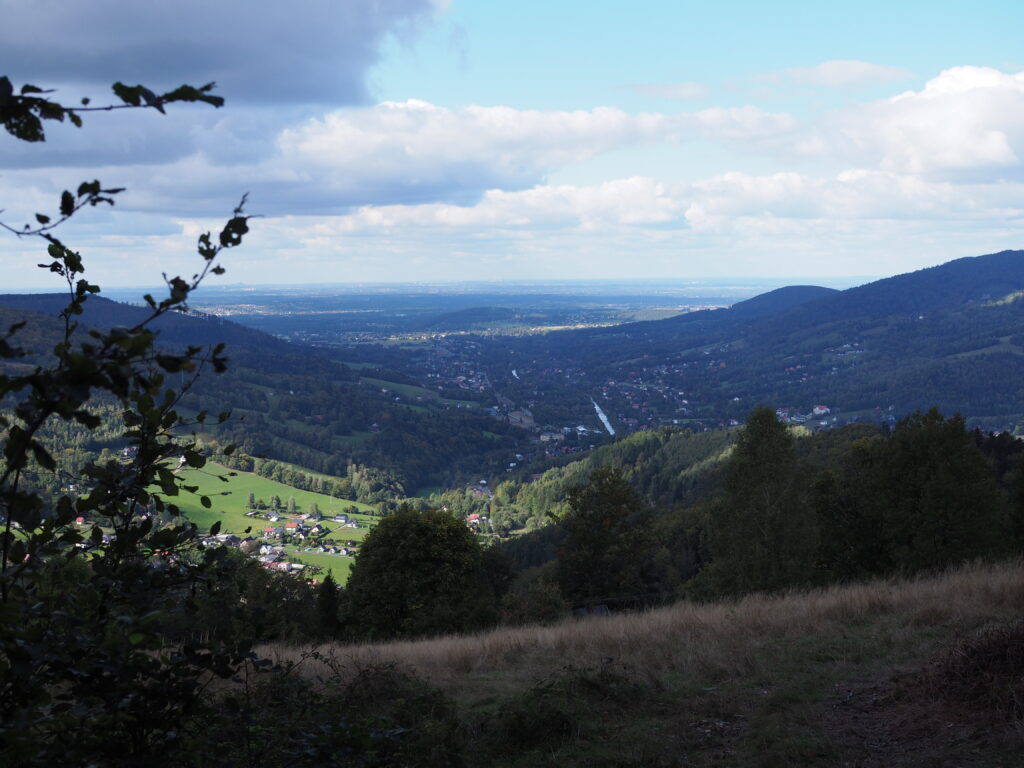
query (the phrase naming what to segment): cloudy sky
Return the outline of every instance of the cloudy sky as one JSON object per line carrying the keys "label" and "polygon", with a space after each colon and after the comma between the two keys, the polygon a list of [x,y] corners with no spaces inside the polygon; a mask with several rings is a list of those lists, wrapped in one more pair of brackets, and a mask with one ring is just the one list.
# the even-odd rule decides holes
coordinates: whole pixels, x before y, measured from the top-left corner
{"label": "cloudy sky", "polygon": [[[50,88],[66,103],[86,95],[101,104],[116,79],[160,90],[215,80],[226,107],[175,106],[164,116],[148,111],[91,114],[82,129],[52,124],[45,144],[28,145],[0,135],[0,220],[17,225],[54,208],[60,191],[89,178],[128,188],[113,210],[88,210],[63,228],[61,236],[84,254],[91,278],[105,285],[150,285],[163,273],[192,271],[195,235],[217,225],[246,191],[258,219],[244,247],[229,255],[224,283],[295,283],[592,278],[840,277],[890,275],[965,256],[1024,246],[1024,4],[1018,0],[809,2],[490,0],[175,0],[0,0],[0,75]],[[33,266],[43,258],[37,243],[6,238],[0,260],[0,289],[57,286]]]}

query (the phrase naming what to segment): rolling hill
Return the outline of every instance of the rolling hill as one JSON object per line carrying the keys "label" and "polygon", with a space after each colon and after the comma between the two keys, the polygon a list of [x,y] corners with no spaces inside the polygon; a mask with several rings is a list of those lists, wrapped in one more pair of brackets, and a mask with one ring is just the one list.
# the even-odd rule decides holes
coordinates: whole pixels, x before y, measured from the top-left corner
{"label": "rolling hill", "polygon": [[[1017,300],[1024,288],[1024,251],[1008,251],[960,260],[841,291],[798,285],[767,293],[726,309],[694,312],[663,320],[578,331],[567,331],[534,338],[490,341],[491,377],[512,391],[512,400],[524,395],[504,371],[523,359],[532,361],[531,387],[536,387],[538,374],[550,398],[569,388],[558,375],[544,377],[543,370],[579,370],[571,386],[578,400],[599,388],[625,391],[621,402],[612,398],[610,406],[623,415],[630,402],[654,413],[654,425],[682,416],[712,422],[743,417],[756,402],[807,411],[816,403],[848,415],[876,410],[899,415],[936,405],[996,426],[1024,423],[1024,302]],[[654,390],[665,395],[660,401],[650,395]]]}

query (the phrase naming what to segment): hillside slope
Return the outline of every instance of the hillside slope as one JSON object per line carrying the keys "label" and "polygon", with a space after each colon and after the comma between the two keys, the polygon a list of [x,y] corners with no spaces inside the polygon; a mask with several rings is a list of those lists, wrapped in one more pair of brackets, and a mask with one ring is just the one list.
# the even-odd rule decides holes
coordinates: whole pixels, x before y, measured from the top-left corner
{"label": "hillside slope", "polygon": [[[230,366],[224,375],[204,374],[182,402],[184,411],[233,412],[233,419],[220,427],[208,423],[204,430],[224,443],[235,442],[243,454],[262,455],[332,475],[345,477],[354,463],[380,469],[379,498],[358,499],[371,501],[399,497],[418,486],[448,481],[462,471],[478,474],[507,461],[517,446],[515,431],[477,411],[456,408],[441,400],[408,402],[374,384],[361,382],[353,371],[323,351],[287,342],[262,332],[210,315],[174,313],[157,322],[158,344],[175,348],[226,343]],[[67,300],[63,294],[0,294],[0,322],[4,328],[23,318],[30,321],[17,337],[32,354],[14,365],[43,362],[62,335],[63,323],[55,318]],[[84,327],[132,326],[148,316],[145,309],[92,296],[80,321]],[[169,384],[180,387],[184,380],[176,377]]]}
{"label": "hillside slope", "polygon": [[[878,410],[899,415],[936,405],[1000,427],[1024,421],[1024,302],[1015,299],[1024,288],[1024,251],[1006,251],[957,261],[838,292],[803,286],[781,289],[722,310],[696,312],[663,320],[584,331],[569,331],[513,341],[490,341],[491,377],[516,395],[527,387],[511,381],[507,371],[515,361],[533,360],[531,387],[536,388],[536,372],[546,368],[579,370],[575,377],[593,395],[597,387],[612,383],[624,392],[623,400],[605,407],[621,409],[611,418],[633,416],[623,408],[639,402],[635,392],[660,391],[661,398],[640,394],[640,406],[653,410],[656,424],[681,415],[713,425],[744,416],[756,402],[808,412],[813,404],[826,404],[843,414]],[[557,375],[542,379],[545,390],[565,390]]]}
{"label": "hillside slope", "polygon": [[[505,628],[479,635],[387,644],[322,648],[325,662],[304,659],[301,673],[329,677],[340,670],[335,658],[345,658],[345,670],[386,670],[391,662],[426,679],[454,701],[464,739],[460,749],[467,765],[664,766],[898,766],[949,765],[985,768],[1020,765],[1024,659],[1017,649],[1024,640],[1024,565],[1019,560],[996,566],[971,566],[939,576],[911,581],[880,581],[775,597],[751,596],[734,603],[681,604],[644,613],[574,620],[548,627]],[[302,650],[277,645],[260,649],[273,656],[302,661]]]}

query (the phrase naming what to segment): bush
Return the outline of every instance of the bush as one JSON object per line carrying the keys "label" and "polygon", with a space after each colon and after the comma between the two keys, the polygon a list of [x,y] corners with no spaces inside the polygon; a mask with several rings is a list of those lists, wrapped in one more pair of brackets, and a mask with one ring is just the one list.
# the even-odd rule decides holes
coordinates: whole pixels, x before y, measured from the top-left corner
{"label": "bush", "polygon": [[951,702],[982,710],[1003,719],[1024,720],[1024,619],[1012,623],[988,628],[973,637],[961,640],[926,672],[924,679],[927,685]]}

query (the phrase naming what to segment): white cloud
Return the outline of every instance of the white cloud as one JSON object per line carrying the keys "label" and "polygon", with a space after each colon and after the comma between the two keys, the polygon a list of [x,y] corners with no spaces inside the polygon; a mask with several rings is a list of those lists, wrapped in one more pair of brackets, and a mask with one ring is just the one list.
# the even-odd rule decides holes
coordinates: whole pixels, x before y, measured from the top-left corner
{"label": "white cloud", "polygon": [[322,195],[327,208],[341,209],[360,204],[444,202],[471,203],[487,190],[522,190],[541,183],[548,173],[624,147],[659,144],[671,145],[702,137],[732,142],[772,143],[796,128],[794,118],[750,107],[672,114],[652,113],[630,114],[612,107],[598,107],[587,111],[519,110],[503,106],[471,106],[454,110],[414,99],[402,103],[386,102],[370,108],[339,111],[282,132],[278,142],[279,155],[267,164],[265,176],[286,185],[301,182]]}
{"label": "white cloud", "polygon": [[830,114],[802,140],[799,150],[821,156],[840,157],[857,164],[889,171],[970,180],[992,180],[1021,177],[1021,158],[1024,154],[1024,74],[1007,74],[985,67],[958,67],[943,71],[918,91],[908,91],[894,97]]}
{"label": "white cloud", "polygon": [[676,232],[677,237],[688,237],[686,232],[735,231],[752,227],[791,227],[780,222],[820,221],[945,220],[988,223],[1024,218],[1024,184],[958,185],[879,171],[853,169],[828,178],[789,173],[754,175],[733,172],[687,184],[668,185],[649,178],[633,177],[590,186],[542,185],[519,191],[488,190],[476,204],[468,206],[444,204],[364,206],[347,215],[320,220],[313,230],[317,238],[376,237],[432,238],[439,233],[483,234],[488,240],[519,236],[546,237],[558,232],[602,236],[612,233]]}
{"label": "white cloud", "polygon": [[479,189],[472,176],[486,177],[488,185],[517,186],[534,181],[546,171],[584,160],[622,145],[679,139],[683,126],[681,119],[659,114],[630,115],[616,108],[599,107],[589,111],[547,111],[521,110],[500,106],[472,106],[454,110],[415,100],[400,103],[386,102],[370,108],[337,112],[282,133],[279,140],[280,161],[292,167],[318,166],[337,171],[371,174],[399,186],[443,186],[459,177]]}
{"label": "white cloud", "polygon": [[742,107],[724,108],[711,108],[702,110],[694,115],[695,122],[704,137],[709,139],[743,144],[750,148],[760,148],[777,146],[791,140],[790,138],[800,127],[799,120],[788,114],[767,112],[750,105]]}
{"label": "white cloud", "polygon": [[623,227],[671,224],[680,221],[684,209],[676,191],[651,179],[637,177],[606,182],[597,186],[583,187],[566,185],[544,186],[513,192],[490,190],[473,207],[444,204],[384,206],[365,206],[349,215],[337,218],[333,230],[337,234],[366,234],[376,231],[393,231],[413,228],[461,230],[491,229],[510,230],[555,230],[606,231]]}
{"label": "white cloud", "polygon": [[856,60],[829,60],[813,66],[789,68],[763,77],[763,79],[779,81],[787,79],[804,84],[836,88],[880,84],[905,80],[913,76],[912,72],[904,68],[882,65]]}
{"label": "white cloud", "polygon": [[[126,208],[206,215],[216,214],[241,190],[248,190],[268,215],[344,213],[356,206],[443,202],[470,205],[488,190],[520,190],[541,184],[549,173],[625,147],[677,144],[700,137],[748,146],[777,144],[797,127],[794,118],[747,107],[673,114],[653,113],[631,114],[609,107],[572,111],[519,110],[503,106],[473,106],[451,109],[416,100],[335,111],[283,129],[256,162],[243,162],[244,150],[254,138],[238,132],[246,123],[215,124],[195,138],[185,138],[177,154],[145,167],[116,167],[110,163],[70,172],[9,171],[6,179],[51,195],[87,174],[130,188],[120,203]],[[113,142],[97,160],[115,161],[131,156]],[[46,166],[45,155],[34,164]]]}

